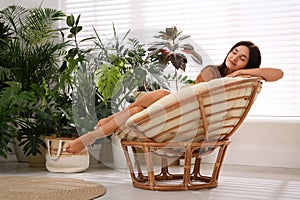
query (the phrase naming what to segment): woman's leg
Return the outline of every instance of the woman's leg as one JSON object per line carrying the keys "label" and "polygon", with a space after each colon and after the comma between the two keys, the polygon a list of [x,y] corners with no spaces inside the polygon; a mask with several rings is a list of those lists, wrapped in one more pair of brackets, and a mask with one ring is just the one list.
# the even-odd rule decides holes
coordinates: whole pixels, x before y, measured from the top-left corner
{"label": "woman's leg", "polygon": [[97,124],[94,128],[95,129],[96,129],[101,126],[108,122],[109,121],[113,118],[113,115],[107,117],[105,118],[101,118],[103,119],[99,120]]}
{"label": "woman's leg", "polygon": [[[166,90],[156,90],[146,94],[146,95],[139,98],[128,107],[128,109],[131,109],[137,107],[141,107],[146,108],[148,107],[159,99],[169,94],[170,92]],[[116,113],[108,117],[104,118],[100,120],[99,121],[95,127],[95,129],[110,121],[114,116],[115,115],[119,113]]]}
{"label": "woman's leg", "polygon": [[155,102],[165,96],[169,94],[170,94],[170,92],[166,90],[162,89],[158,90],[155,90],[139,98],[129,106],[129,108],[134,107],[142,107],[146,108],[148,107]]}
{"label": "woman's leg", "polygon": [[81,151],[87,146],[95,142],[97,139],[106,137],[110,135],[125,124],[125,123],[130,116],[143,110],[161,98],[171,93],[166,90],[156,90],[138,99],[133,103],[126,109],[122,111],[116,113],[104,119],[99,121],[95,128],[95,130],[91,131],[84,135],[78,138],[69,144],[69,145],[66,149],[66,151],[75,153],[79,153]]}
{"label": "woman's leg", "polygon": [[107,118],[105,118],[105,123],[98,127],[94,130],[90,131],[86,134],[76,139],[72,142],[70,143],[66,149],[66,151],[74,153],[78,153],[82,151],[85,147],[93,143],[98,139],[103,138],[109,136],[113,133],[118,129],[124,125],[128,118],[134,114],[139,112],[143,110],[145,108],[143,107],[132,107],[119,112]]}

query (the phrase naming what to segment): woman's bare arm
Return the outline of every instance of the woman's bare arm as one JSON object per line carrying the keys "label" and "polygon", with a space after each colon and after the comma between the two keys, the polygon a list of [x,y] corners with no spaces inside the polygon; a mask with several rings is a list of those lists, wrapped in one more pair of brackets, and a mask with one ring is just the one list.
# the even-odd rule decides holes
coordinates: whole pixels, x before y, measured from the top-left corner
{"label": "woman's bare arm", "polygon": [[254,68],[250,69],[244,69],[238,70],[233,72],[226,76],[229,77],[245,76],[249,75],[250,76],[260,77],[264,80],[269,82],[276,81],[282,78],[284,73],[283,72],[281,69],[273,68]]}

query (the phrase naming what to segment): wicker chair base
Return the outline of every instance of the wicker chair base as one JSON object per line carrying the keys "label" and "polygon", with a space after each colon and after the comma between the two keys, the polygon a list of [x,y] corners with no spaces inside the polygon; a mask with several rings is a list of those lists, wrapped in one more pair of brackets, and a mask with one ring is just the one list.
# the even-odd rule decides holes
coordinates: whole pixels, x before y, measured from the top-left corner
{"label": "wicker chair base", "polygon": [[[230,140],[211,142],[174,143],[155,143],[131,141],[122,140],[121,142],[126,158],[130,172],[133,186],[142,189],[166,191],[187,190],[197,190],[207,188],[213,188],[218,186],[218,179],[221,167],[227,148],[230,143]],[[212,170],[211,176],[204,176],[200,174],[201,168],[201,163],[203,156],[211,153],[218,148],[218,153],[214,164]],[[184,160],[183,170],[181,166],[170,166],[169,158],[180,158]],[[154,170],[154,164],[153,155],[158,155],[160,159],[160,165],[159,170]],[[183,172],[177,173],[170,173],[170,167],[181,168]],[[133,158],[130,156],[129,149],[132,149]],[[163,154],[157,153],[159,149],[162,152],[170,152]],[[192,159],[195,158],[195,163],[192,165]],[[174,152],[180,152],[178,155],[174,155]],[[142,170],[143,165],[145,166],[146,170]],[[172,151],[172,156],[169,155]]]}

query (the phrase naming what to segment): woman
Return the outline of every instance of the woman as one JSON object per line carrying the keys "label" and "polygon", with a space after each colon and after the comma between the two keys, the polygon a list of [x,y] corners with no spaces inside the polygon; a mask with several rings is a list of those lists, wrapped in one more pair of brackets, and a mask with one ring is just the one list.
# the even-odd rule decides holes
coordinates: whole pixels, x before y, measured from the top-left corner
{"label": "woman", "polygon": [[[235,77],[239,76],[246,77],[253,77],[251,76],[259,77],[266,81],[275,81],[283,77],[283,73],[280,69],[270,68],[259,68],[261,61],[261,56],[259,48],[250,41],[240,41],[231,48],[222,64],[218,66],[211,65],[204,68],[197,77],[195,83],[198,83],[222,77]],[[66,149],[67,152],[78,153],[84,149],[88,145],[94,143],[96,139],[102,138],[110,135],[113,133],[125,123],[130,116],[143,110],[159,99],[171,93],[166,90],[156,90],[140,98],[125,109],[99,121],[94,130],[89,132],[70,143]]]}
{"label": "woman", "polygon": [[283,77],[283,73],[280,69],[270,68],[259,68],[261,63],[261,54],[259,48],[250,41],[242,41],[237,43],[231,48],[226,57],[221,65],[217,66],[210,65],[204,68],[198,76],[195,82],[197,83],[214,79],[227,76],[228,77],[235,77],[239,76],[250,77],[252,76],[259,77],[266,81],[275,81]]}

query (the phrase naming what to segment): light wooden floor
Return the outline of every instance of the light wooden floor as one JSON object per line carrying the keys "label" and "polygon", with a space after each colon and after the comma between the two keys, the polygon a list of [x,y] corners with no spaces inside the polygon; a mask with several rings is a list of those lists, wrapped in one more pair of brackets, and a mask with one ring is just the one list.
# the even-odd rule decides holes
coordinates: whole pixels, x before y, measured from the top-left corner
{"label": "light wooden floor", "polygon": [[134,200],[138,199],[145,200],[153,200],[157,199],[170,200],[203,200],[260,200],[300,200],[300,169],[293,169],[279,168],[246,166],[224,165],[221,172],[219,184],[218,188],[195,191],[163,192],[143,190],[135,188],[131,185],[130,174],[125,170],[118,170],[107,167],[101,164],[93,164],[86,172],[69,174],[53,173],[48,172],[45,168],[33,168],[28,166],[28,163],[18,163],[13,156],[6,160],[0,159],[0,176],[19,175],[46,177],[57,177],[76,178],[101,183],[107,189],[107,193],[99,199],[116,200]]}

